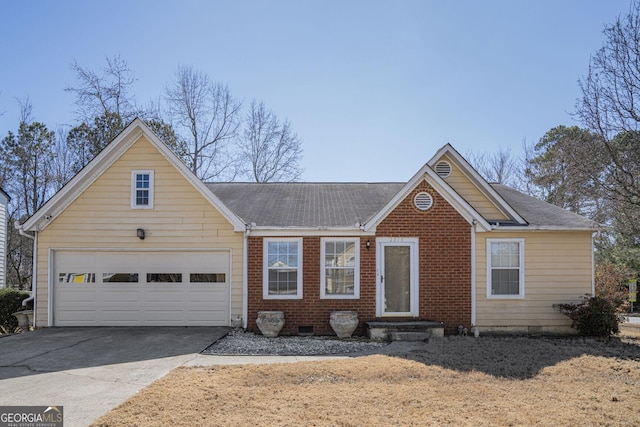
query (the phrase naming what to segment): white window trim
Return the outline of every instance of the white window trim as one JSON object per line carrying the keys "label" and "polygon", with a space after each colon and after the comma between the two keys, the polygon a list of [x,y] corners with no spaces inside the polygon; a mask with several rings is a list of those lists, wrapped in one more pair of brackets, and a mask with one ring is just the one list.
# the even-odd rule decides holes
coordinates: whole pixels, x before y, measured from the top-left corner
{"label": "white window trim", "polygon": [[[320,299],[359,299],[360,297],[359,289],[360,267],[360,238],[321,238],[321,248],[320,261],[321,265],[320,290]],[[325,263],[326,247],[325,242],[354,242],[354,255],[355,259],[354,268],[354,295],[340,294],[326,294],[326,268]]]}
{"label": "white window trim", "polygon": [[[487,299],[525,299],[525,258],[524,253],[525,249],[524,247],[525,239],[522,238],[518,239],[501,238],[499,239],[486,239],[486,262],[487,266],[486,285],[486,291]],[[491,293],[492,279],[491,272],[492,274],[491,257],[491,243],[501,243],[499,242],[519,243],[519,261],[520,265],[519,270],[519,294],[503,295],[495,295]]]}
{"label": "white window trim", "polygon": [[[290,299],[303,299],[303,238],[263,238],[263,299],[275,299],[279,300]],[[298,269],[297,282],[297,293],[294,295],[270,295],[269,292],[268,256],[268,244],[271,242],[298,242],[298,264],[297,271]]]}
{"label": "white window trim", "polygon": [[[131,195],[130,199],[131,209],[153,209],[154,205],[154,170],[131,170]],[[136,205],[136,174],[149,174],[149,205]]]}

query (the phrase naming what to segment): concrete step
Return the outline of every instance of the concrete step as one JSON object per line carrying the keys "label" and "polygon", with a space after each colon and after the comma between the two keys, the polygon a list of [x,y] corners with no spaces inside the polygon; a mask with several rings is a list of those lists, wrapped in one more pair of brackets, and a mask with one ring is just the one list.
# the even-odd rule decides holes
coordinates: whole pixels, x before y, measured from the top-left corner
{"label": "concrete step", "polygon": [[401,341],[423,341],[444,336],[444,324],[440,322],[428,321],[405,321],[401,322],[383,321],[372,321],[367,323],[367,333],[370,339]]}
{"label": "concrete step", "polygon": [[410,341],[414,342],[423,341],[427,341],[432,338],[432,334],[428,332],[409,332],[395,331],[391,331],[389,337],[391,341]]}

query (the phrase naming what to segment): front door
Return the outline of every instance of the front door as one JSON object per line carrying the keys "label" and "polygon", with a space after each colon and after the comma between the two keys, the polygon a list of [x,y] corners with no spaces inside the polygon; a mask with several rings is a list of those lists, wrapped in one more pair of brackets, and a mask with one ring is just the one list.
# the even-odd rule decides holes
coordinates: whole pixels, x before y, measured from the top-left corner
{"label": "front door", "polygon": [[418,317],[418,238],[377,238],[377,302],[376,313],[378,317],[389,316],[406,317]]}

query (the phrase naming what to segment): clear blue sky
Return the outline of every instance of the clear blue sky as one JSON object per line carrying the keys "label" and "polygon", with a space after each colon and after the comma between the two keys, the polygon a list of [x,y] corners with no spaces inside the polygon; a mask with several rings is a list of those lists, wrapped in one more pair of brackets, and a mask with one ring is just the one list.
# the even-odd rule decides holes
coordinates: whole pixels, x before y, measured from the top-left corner
{"label": "clear blue sky", "polygon": [[136,75],[135,95],[140,104],[160,98],[178,65],[191,65],[228,85],[233,93],[247,103],[252,99],[262,100],[282,118],[288,118],[303,141],[304,181],[407,181],[444,143],[450,143],[464,155],[469,152],[494,152],[502,145],[518,153],[524,139],[535,142],[556,124],[576,124],[571,115],[579,90],[577,80],[587,72],[589,57],[603,44],[603,26],[629,10],[629,0],[377,1],[188,1],[153,0],[65,1],[1,0],[0,5],[0,112],[0,137],[17,128],[19,111],[15,98],[30,97],[35,118],[51,127],[74,123],[73,96],[63,90],[76,82],[69,65],[75,60],[82,66],[97,70],[105,64],[105,56],[121,55]]}

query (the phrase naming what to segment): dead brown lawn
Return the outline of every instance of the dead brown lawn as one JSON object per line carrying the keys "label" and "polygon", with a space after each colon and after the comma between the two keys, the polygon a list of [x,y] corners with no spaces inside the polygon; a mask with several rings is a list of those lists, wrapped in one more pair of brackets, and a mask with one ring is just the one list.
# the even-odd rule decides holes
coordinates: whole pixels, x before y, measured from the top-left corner
{"label": "dead brown lawn", "polygon": [[640,328],[622,332],[631,338],[628,342],[573,339],[484,338],[446,338],[438,342],[416,345],[394,353],[325,361],[288,364],[202,367],[177,369],[145,389],[95,422],[94,426],[246,426],[412,426],[435,425],[639,425],[640,416]]}

